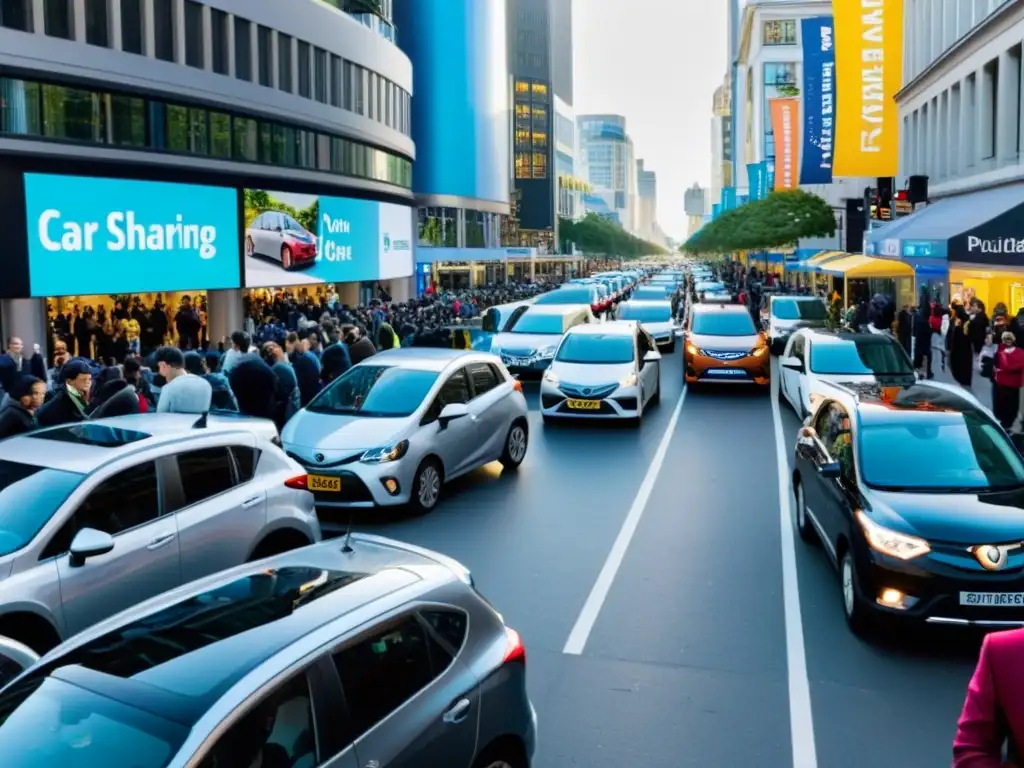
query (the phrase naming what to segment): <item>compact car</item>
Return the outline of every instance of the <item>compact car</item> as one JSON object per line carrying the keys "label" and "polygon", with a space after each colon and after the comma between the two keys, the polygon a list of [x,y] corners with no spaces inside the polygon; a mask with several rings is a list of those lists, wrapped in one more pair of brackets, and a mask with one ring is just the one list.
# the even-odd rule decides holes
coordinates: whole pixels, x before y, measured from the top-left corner
{"label": "compact car", "polygon": [[746,308],[737,304],[692,304],[684,333],[684,352],[683,356],[684,378],[688,385],[693,386],[706,383],[751,384],[767,388],[770,384],[771,361],[765,335],[756,328],[750,314]]}
{"label": "compact car", "polygon": [[576,304],[555,305],[534,305],[507,325],[504,331],[493,338],[491,349],[514,374],[537,377],[549,366],[564,333],[574,326],[598,322],[588,306]]}
{"label": "compact car", "polygon": [[801,328],[824,328],[827,320],[827,309],[823,301],[817,297],[807,296],[773,295],[768,298],[767,316],[764,320],[768,336],[771,354],[776,355],[782,354],[792,333]]}
{"label": "compact car", "polygon": [[266,211],[256,217],[246,230],[245,243],[245,253],[247,257],[259,256],[279,262],[284,270],[289,270],[313,264],[317,258],[317,238],[289,214],[273,211]]}
{"label": "compact car", "polygon": [[639,300],[634,298],[620,305],[617,316],[618,320],[633,320],[639,322],[642,328],[653,337],[659,349],[671,354],[675,349],[675,342],[679,326],[673,315],[671,302],[663,299],[659,301]]}
{"label": "compact car", "polygon": [[539,296],[534,303],[535,306],[588,306],[595,316],[608,310],[609,295],[599,291],[596,285],[586,284],[569,284]]}
{"label": "compact car", "polygon": [[694,290],[697,294],[699,300],[706,303],[727,303],[731,302],[733,297],[726,287],[725,284],[719,281],[695,282]]}

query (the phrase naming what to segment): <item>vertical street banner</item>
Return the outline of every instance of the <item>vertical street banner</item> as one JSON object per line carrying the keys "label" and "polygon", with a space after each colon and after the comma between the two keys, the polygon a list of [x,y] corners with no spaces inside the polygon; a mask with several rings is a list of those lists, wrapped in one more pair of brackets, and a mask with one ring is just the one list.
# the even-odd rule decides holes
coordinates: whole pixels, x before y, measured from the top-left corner
{"label": "vertical street banner", "polygon": [[902,86],[903,34],[904,0],[833,0],[835,43],[835,131],[833,177],[893,177],[898,174],[899,116],[895,96]]}
{"label": "vertical street banner", "polygon": [[765,177],[764,197],[767,197],[768,194],[775,189],[775,167],[774,162],[766,162],[764,163],[765,169]]}
{"label": "vertical street banner", "polygon": [[736,191],[735,187],[728,186],[730,187],[723,187],[721,194],[721,205],[722,211],[726,211],[731,210],[737,207],[736,198]]}
{"label": "vertical street banner", "polygon": [[833,20],[831,16],[808,17],[801,20],[804,55],[802,104],[803,108],[803,141],[799,179],[801,184],[828,184],[832,182],[832,174],[835,116],[835,61]]}
{"label": "vertical street banner", "polygon": [[713,220],[718,218],[722,211],[721,205],[720,203],[716,203],[712,205],[712,213],[711,215]]}
{"label": "vertical street banner", "polygon": [[763,162],[751,163],[747,164],[749,199],[752,202],[762,199],[766,196],[767,180],[767,165]]}
{"label": "vertical street banner", "polygon": [[782,98],[770,99],[769,103],[775,142],[775,191],[795,189],[798,185],[799,164],[798,135],[797,123],[799,108],[799,98]]}

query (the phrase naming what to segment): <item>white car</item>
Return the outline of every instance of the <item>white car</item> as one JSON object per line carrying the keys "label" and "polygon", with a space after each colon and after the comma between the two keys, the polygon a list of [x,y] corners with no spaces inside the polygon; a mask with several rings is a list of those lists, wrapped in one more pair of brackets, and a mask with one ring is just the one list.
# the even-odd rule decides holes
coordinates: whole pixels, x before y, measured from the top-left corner
{"label": "white car", "polygon": [[643,328],[654,338],[659,349],[670,353],[674,352],[676,335],[679,331],[679,326],[672,314],[672,305],[670,301],[629,300],[620,305],[617,315],[618,320],[633,320],[639,322]]}
{"label": "white car", "polygon": [[771,353],[778,356],[785,349],[789,336],[800,328],[824,328],[827,318],[827,309],[822,299],[812,296],[773,295],[769,297],[767,320],[767,329]]}
{"label": "white car", "polygon": [[[503,330],[492,338],[491,351],[516,375],[539,375],[548,367],[565,332],[574,326],[598,322],[588,305],[564,304],[545,305],[535,304],[529,306],[525,311],[510,318]],[[573,289],[564,288],[547,295],[553,295],[563,291],[567,293]]]}
{"label": "white car", "polygon": [[732,294],[728,291],[723,283],[719,281],[704,281],[695,283],[694,290],[697,294],[699,299],[707,303],[732,303]]}
{"label": "white car", "polygon": [[660,400],[660,354],[652,337],[636,321],[614,321],[597,325],[584,325],[573,328],[564,337],[549,368],[542,379],[540,394],[543,418],[546,423],[559,419],[587,419],[600,418],[628,420],[638,426],[646,409]]}
{"label": "white car", "polygon": [[800,329],[790,337],[779,363],[779,399],[786,401],[802,419],[814,411],[814,398],[824,393],[822,382],[839,383],[854,387],[865,384],[891,383],[895,386],[916,381],[916,376],[911,360],[901,345],[890,335],[818,329]]}

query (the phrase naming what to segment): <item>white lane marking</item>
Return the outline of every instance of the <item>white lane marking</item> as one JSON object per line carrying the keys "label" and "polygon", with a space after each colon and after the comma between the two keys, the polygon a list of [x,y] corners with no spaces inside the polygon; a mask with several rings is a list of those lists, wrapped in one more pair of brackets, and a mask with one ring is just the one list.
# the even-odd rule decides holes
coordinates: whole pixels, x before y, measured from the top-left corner
{"label": "white lane marking", "polygon": [[583,651],[640,521],[664,461],[684,404],[687,390],[684,386],[664,434],[625,520],[587,599],[570,633],[563,650],[563,654],[580,655]]}
{"label": "white lane marking", "polygon": [[784,599],[784,613],[786,634],[791,740],[794,768],[818,768],[806,658],[795,551],[795,534],[791,519],[790,475],[778,398],[778,366],[775,366],[771,384],[772,411],[777,462]]}

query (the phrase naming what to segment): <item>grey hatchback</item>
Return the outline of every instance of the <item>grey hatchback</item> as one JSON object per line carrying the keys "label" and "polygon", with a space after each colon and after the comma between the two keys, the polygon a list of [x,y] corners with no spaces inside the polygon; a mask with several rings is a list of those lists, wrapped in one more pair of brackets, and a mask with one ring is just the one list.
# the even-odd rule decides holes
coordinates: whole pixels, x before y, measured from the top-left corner
{"label": "grey hatchback", "polygon": [[56,648],[0,692],[0,747],[4,768],[44,768],[67,765],[93,765],[108,768],[312,768],[325,765],[334,768],[529,768],[535,748],[537,718],[526,692],[525,650],[521,638],[476,591],[469,571],[443,555],[370,535],[352,535],[248,564],[169,592],[105,621]]}

